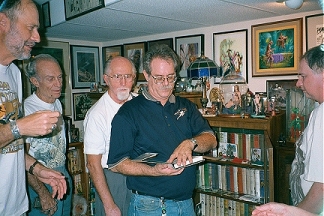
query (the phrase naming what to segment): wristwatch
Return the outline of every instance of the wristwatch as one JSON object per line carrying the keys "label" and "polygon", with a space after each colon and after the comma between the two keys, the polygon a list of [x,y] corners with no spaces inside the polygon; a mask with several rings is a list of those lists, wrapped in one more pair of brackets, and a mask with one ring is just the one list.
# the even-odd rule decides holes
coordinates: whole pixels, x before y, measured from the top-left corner
{"label": "wristwatch", "polygon": [[198,146],[198,144],[196,139],[192,138],[191,141],[194,145],[193,149],[191,150],[194,151]]}
{"label": "wristwatch", "polygon": [[11,132],[14,137],[15,140],[21,138],[21,137],[18,126],[17,127],[16,120],[13,120],[9,119]]}

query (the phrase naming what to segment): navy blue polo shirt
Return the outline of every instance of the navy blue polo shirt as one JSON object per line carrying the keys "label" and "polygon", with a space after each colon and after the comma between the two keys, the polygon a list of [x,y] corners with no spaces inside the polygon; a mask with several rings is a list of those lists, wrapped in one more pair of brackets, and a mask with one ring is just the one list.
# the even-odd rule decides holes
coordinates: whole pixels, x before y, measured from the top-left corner
{"label": "navy blue polo shirt", "polygon": [[[139,96],[127,102],[119,109],[112,122],[112,126],[109,155],[107,163],[110,167],[126,158],[133,159],[142,154],[148,152],[159,153],[155,158],[158,161],[167,161],[177,146],[184,140],[189,139],[204,132],[208,132],[213,133],[207,121],[204,119],[194,103],[185,98],[171,95],[167,103],[163,106],[152,98],[146,97],[139,95]],[[166,199],[185,200],[191,198],[196,182],[196,166],[191,166],[186,168],[180,175],[155,177],[145,176],[127,176],[127,187],[132,190],[136,190],[147,195],[158,197],[165,197]]]}

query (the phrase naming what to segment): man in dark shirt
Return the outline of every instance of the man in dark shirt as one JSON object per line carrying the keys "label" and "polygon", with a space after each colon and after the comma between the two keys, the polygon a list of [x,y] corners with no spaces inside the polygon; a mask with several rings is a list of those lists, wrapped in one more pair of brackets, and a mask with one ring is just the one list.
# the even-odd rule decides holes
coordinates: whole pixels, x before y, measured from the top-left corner
{"label": "man in dark shirt", "polygon": [[[171,48],[165,45],[158,45],[147,52],[144,61],[143,73],[148,83],[147,87],[143,89],[142,94],[122,106],[112,121],[111,142],[108,160],[108,165],[111,170],[127,175],[127,186],[133,192],[128,215],[182,215],[186,216],[195,215],[193,205],[192,196],[196,181],[196,170],[194,166],[178,169],[174,169],[171,163],[176,159],[178,165],[185,164],[187,160],[192,162],[192,151],[202,153],[216,147],[217,143],[215,135],[194,104],[187,99],[175,96],[172,93],[176,79],[176,70],[178,66],[178,57]],[[155,159],[162,162],[155,165],[138,162],[131,160],[146,152],[158,153]]]}

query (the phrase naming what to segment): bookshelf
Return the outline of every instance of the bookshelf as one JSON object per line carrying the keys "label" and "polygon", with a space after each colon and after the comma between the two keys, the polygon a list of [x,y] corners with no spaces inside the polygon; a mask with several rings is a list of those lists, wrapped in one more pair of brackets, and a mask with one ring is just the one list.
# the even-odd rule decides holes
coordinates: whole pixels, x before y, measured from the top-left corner
{"label": "bookshelf", "polygon": [[274,144],[279,138],[285,127],[284,123],[285,117],[284,113],[262,119],[229,117],[220,116],[212,117],[205,117],[217,135],[220,144],[218,149],[209,152],[204,155],[205,162],[197,167],[197,186],[195,192],[194,200],[198,205],[200,215],[235,215],[250,215],[255,206],[272,201],[274,201],[274,175]]}
{"label": "bookshelf", "polygon": [[68,169],[70,174],[72,178],[73,186],[72,191],[73,189],[73,194],[77,194],[82,196],[87,200],[89,200],[89,183],[88,185],[89,179],[87,171],[86,173],[85,160],[83,150],[83,142],[76,142],[72,143],[69,143],[68,146],[67,156],[68,160]]}

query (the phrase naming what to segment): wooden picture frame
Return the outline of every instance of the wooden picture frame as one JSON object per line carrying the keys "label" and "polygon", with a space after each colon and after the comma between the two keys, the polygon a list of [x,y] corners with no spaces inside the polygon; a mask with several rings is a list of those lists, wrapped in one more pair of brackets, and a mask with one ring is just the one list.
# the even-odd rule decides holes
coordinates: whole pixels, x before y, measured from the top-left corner
{"label": "wooden picture frame", "polygon": [[123,53],[125,58],[126,57],[130,59],[134,62],[137,73],[137,81],[146,81],[142,72],[143,70],[143,60],[145,53],[145,49],[146,45],[145,42],[138,42],[140,43],[124,44],[123,49]]}
{"label": "wooden picture frame", "polygon": [[247,75],[248,67],[247,63],[248,61],[248,56],[247,49],[248,45],[247,38],[247,29],[238,30],[225,32],[213,33],[213,50],[214,60],[217,65],[221,67],[221,72],[217,78],[213,80],[215,83],[219,83],[223,77],[229,74],[234,73],[241,76],[245,78],[246,82],[248,82],[248,73]]}
{"label": "wooden picture frame", "polygon": [[194,61],[203,54],[204,54],[204,34],[196,34],[198,35],[193,35],[177,37],[175,39],[175,50],[178,55],[179,55],[181,63],[180,65],[180,69],[179,76],[182,77],[187,77],[187,69],[193,61]]}
{"label": "wooden picture frame", "polygon": [[73,93],[73,108],[74,112],[73,117],[74,121],[80,121],[84,120],[86,114],[89,109],[94,105],[97,100],[90,96],[91,93],[87,92],[82,92],[80,93]]}
{"label": "wooden picture frame", "polygon": [[65,18],[66,20],[70,20],[74,18],[85,14],[104,7],[105,6],[104,1],[105,0],[100,0],[82,1],[68,0],[64,0],[65,14]]}
{"label": "wooden picture frame", "polygon": [[291,75],[298,74],[299,64],[299,59],[302,53],[302,18],[282,21],[257,25],[253,25],[251,28],[252,32],[252,77],[263,76],[272,76]]}
{"label": "wooden picture frame", "polygon": [[323,14],[318,14],[314,15],[306,16],[306,50],[324,43],[324,21],[323,23],[324,18],[324,14],[322,13]]}
{"label": "wooden picture frame", "polygon": [[110,59],[116,56],[123,56],[123,46],[121,45],[114,45],[116,46],[111,46],[103,47],[102,50],[102,55],[103,69],[101,74],[100,75],[100,84],[102,85],[106,85],[106,84],[103,79],[103,76],[106,62]]}
{"label": "wooden picture frame", "polygon": [[85,88],[90,88],[90,84],[94,82],[99,82],[99,47],[83,46],[71,45],[71,54],[72,84],[72,88],[74,89]]}
{"label": "wooden picture frame", "polygon": [[[62,104],[63,110],[63,115],[68,115],[66,116],[72,115],[71,106],[71,88],[70,73],[71,75],[70,66],[70,55],[69,42],[49,41],[44,40],[37,44],[33,48],[31,52],[31,56],[35,56],[39,54],[48,54],[56,58],[59,63],[61,68],[64,75],[63,80],[63,84],[60,100]],[[30,83],[26,76],[22,76],[23,80],[24,94],[24,98],[28,97],[32,92],[32,88]],[[29,62],[29,60],[24,60],[22,68],[25,70],[25,68]]]}
{"label": "wooden picture frame", "polygon": [[147,50],[148,50],[153,46],[157,44],[164,44],[168,45],[172,50],[173,48],[173,38],[167,38],[163,39],[155,40],[147,41]]}
{"label": "wooden picture frame", "polygon": [[42,4],[42,12],[43,22],[43,26],[46,28],[51,26],[50,10],[50,6],[49,2],[46,2]]}

